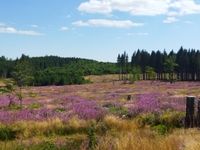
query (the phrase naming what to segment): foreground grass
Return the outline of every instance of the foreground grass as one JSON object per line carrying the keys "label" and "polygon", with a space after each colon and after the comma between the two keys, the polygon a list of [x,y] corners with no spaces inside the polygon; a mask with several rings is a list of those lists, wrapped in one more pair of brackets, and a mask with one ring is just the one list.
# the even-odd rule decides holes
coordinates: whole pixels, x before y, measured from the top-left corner
{"label": "foreground grass", "polygon": [[[200,149],[200,133],[198,129],[190,129],[186,130],[179,128],[174,129],[164,135],[147,125],[143,126],[135,119],[123,119],[113,116],[106,116],[103,120],[99,121],[89,120],[87,121],[74,118],[68,122],[63,122],[58,119],[39,122],[30,121],[18,122],[14,123],[10,125],[0,125],[0,134],[1,138],[0,143],[0,149],[5,150],[16,150],[20,149],[39,150],[65,150],[85,150],[89,149],[102,150],[196,150]],[[1,131],[6,131],[7,136],[3,135]],[[4,139],[1,137],[5,136]]]}

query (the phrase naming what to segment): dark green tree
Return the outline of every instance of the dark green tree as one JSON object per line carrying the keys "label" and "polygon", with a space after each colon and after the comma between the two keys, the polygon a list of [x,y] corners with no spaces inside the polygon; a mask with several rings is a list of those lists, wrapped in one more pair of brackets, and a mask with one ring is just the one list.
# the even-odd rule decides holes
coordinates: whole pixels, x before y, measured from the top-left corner
{"label": "dark green tree", "polygon": [[141,70],[142,69],[138,66],[133,66],[131,71],[130,78],[129,79],[131,83],[135,83],[133,82],[140,80]]}
{"label": "dark green tree", "polygon": [[32,85],[33,85],[34,78],[32,74],[33,70],[31,65],[28,60],[28,58],[23,55],[22,55],[21,59],[18,61],[14,69],[13,76],[13,78],[16,84],[19,88],[20,89],[16,91],[16,95],[18,98],[20,102],[20,106],[22,109],[22,99],[23,101],[22,88],[23,86]]}
{"label": "dark green tree", "polygon": [[174,77],[173,79],[174,70],[175,72],[175,67],[179,66],[178,65],[177,63],[176,65],[175,58],[176,57],[170,56],[169,58],[165,60],[164,64],[166,73],[169,73],[169,79],[170,83],[173,83]]}
{"label": "dark green tree", "polygon": [[154,68],[153,68],[149,66],[148,65],[145,69],[145,72],[147,76],[148,81],[149,80],[155,80],[156,76],[156,72],[155,72]]}

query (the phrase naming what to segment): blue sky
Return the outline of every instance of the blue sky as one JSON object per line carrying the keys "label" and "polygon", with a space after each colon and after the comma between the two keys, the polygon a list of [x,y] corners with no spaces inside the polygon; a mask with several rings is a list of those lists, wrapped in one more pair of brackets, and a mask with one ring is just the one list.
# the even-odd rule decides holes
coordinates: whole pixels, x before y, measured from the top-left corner
{"label": "blue sky", "polygon": [[186,48],[193,48],[200,49],[199,37],[200,33],[200,0],[0,0],[0,54],[10,58],[20,57],[22,53],[32,56],[55,55],[66,57],[78,57],[94,59],[102,61],[116,61],[117,54],[126,51],[130,54],[139,48],[149,50],[176,50],[183,46]]}

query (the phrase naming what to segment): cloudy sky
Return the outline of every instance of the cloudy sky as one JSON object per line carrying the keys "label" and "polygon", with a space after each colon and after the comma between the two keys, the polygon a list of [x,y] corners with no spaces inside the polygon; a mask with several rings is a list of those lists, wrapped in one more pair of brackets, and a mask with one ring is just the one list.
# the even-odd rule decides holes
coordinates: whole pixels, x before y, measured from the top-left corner
{"label": "cloudy sky", "polygon": [[81,57],[94,59],[104,61],[115,61],[117,54],[126,51],[130,54],[139,48],[148,50],[148,51],[160,49],[172,50],[171,49],[177,50],[181,45],[187,48],[193,48],[200,49],[200,44],[199,40],[200,34],[200,0],[0,0],[0,54],[10,58],[14,58],[18,57],[23,53],[31,56],[52,55],[71,57]]}

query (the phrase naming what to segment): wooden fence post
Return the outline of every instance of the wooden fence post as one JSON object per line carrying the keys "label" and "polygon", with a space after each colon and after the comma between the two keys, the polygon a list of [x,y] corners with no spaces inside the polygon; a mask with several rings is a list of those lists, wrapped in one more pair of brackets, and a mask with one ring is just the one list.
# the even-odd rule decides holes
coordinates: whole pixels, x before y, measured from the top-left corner
{"label": "wooden fence post", "polygon": [[196,125],[199,129],[200,127],[200,100],[198,100],[197,103],[197,112],[196,121]]}
{"label": "wooden fence post", "polygon": [[193,128],[194,126],[194,120],[195,122],[194,118],[195,104],[195,97],[191,96],[189,97],[187,97],[186,102],[186,111],[185,124],[185,128]]}
{"label": "wooden fence post", "polygon": [[130,95],[129,96],[128,94],[127,99],[129,102],[132,98],[132,96]]}

